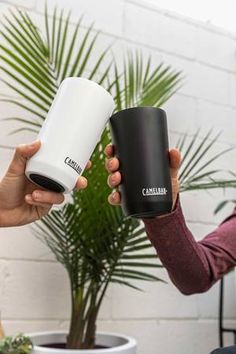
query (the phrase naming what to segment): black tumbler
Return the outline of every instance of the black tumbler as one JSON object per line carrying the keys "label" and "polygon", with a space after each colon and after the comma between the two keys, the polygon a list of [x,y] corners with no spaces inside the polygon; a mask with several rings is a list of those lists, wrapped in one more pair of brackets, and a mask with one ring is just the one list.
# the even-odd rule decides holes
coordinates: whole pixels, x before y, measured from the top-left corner
{"label": "black tumbler", "polygon": [[110,118],[111,132],[116,155],[119,159],[120,163],[120,171],[122,176],[122,180],[119,189],[121,193],[122,201],[122,208],[125,215],[140,218],[150,218],[170,212],[172,208],[172,195],[171,180],[169,168],[168,139],[166,114],[164,110],[152,107],[136,107],[123,110],[116,113]]}

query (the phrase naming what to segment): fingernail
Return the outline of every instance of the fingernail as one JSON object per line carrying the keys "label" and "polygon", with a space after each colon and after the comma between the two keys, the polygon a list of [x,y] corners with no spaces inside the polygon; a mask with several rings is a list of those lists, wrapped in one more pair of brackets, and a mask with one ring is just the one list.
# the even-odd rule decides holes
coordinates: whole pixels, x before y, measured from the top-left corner
{"label": "fingernail", "polygon": [[81,176],[80,179],[80,188],[85,188],[87,185],[87,179],[85,177]]}
{"label": "fingernail", "polygon": [[32,196],[29,194],[28,193],[25,197],[27,201],[32,201]]}
{"label": "fingernail", "polygon": [[40,140],[35,140],[35,141],[29,144],[28,145],[29,148],[34,148],[35,146],[39,141]]}
{"label": "fingernail", "polygon": [[111,181],[114,182],[116,181],[117,175],[116,173],[115,173],[111,175]]}
{"label": "fingernail", "polygon": [[82,183],[85,184],[86,182],[86,178],[82,176],[80,178]]}
{"label": "fingernail", "polygon": [[41,193],[37,191],[34,191],[33,194],[33,198],[37,200],[40,200],[41,198]]}
{"label": "fingernail", "polygon": [[110,160],[108,162],[108,167],[111,168],[112,168],[113,164],[113,162],[114,161]]}

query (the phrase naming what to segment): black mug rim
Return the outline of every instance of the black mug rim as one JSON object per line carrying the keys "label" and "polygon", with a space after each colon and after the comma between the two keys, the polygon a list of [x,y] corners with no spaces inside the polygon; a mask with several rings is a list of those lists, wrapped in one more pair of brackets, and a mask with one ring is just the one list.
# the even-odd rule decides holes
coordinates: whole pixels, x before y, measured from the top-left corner
{"label": "black mug rim", "polygon": [[120,110],[112,115],[110,118],[111,119],[112,119],[119,115],[124,113],[125,112],[137,110],[138,111],[143,111],[148,110],[148,111],[152,110],[161,112],[162,114],[163,112],[165,116],[166,114],[165,110],[162,109],[162,108],[150,106],[138,106],[136,107],[131,107],[121,110]]}

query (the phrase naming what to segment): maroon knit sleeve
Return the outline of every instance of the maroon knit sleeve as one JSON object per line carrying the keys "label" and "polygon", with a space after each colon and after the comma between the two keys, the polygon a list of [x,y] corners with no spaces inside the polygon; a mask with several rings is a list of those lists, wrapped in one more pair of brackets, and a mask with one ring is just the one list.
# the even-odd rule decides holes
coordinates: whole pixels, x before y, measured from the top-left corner
{"label": "maroon knit sleeve", "polygon": [[179,199],[178,199],[175,210],[171,213],[163,217],[158,217],[151,219],[143,219],[146,231],[149,238],[155,248],[162,263],[167,270],[171,279],[178,289],[184,294],[188,295],[203,292],[207,290],[223,275],[236,265],[236,210],[220,225],[212,232],[199,242],[196,241],[187,226],[183,215]]}

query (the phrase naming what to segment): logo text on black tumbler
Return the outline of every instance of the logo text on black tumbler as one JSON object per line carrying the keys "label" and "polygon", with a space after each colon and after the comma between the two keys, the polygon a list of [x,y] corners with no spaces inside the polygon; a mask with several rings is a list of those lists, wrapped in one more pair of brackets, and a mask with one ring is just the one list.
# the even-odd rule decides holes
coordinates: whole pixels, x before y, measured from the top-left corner
{"label": "logo text on black tumbler", "polygon": [[64,162],[69,166],[72,167],[79,175],[82,171],[82,169],[80,165],[76,162],[70,158],[68,157],[66,157]]}
{"label": "logo text on black tumbler", "polygon": [[167,194],[167,189],[164,187],[156,187],[152,188],[143,188],[142,191],[143,196],[153,196],[158,195],[156,196],[165,195]]}

